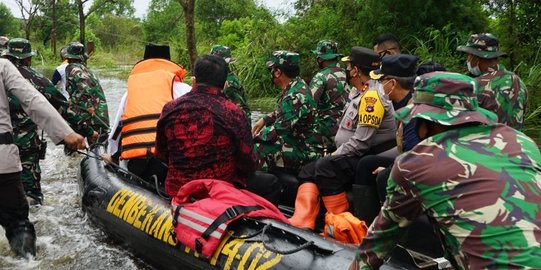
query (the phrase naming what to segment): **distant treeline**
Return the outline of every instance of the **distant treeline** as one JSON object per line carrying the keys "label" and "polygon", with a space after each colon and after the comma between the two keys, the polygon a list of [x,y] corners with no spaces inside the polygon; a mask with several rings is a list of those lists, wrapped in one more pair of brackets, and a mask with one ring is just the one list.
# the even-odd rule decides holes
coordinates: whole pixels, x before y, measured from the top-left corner
{"label": "distant treeline", "polygon": [[[501,49],[509,54],[502,61],[507,68],[516,71],[526,83],[530,92],[528,127],[534,130],[541,122],[539,115],[541,102],[541,6],[537,0],[458,0],[436,1],[414,0],[407,1],[389,0],[296,0],[293,12],[270,11],[253,0],[152,0],[145,19],[135,18],[132,0],[94,0],[91,6],[84,8],[81,1],[55,0],[51,1],[39,0],[33,1],[36,11],[31,19],[29,13],[22,22],[14,18],[4,4],[0,3],[0,35],[28,37],[46,60],[57,61],[60,46],[81,38],[80,27],[84,16],[84,39],[94,41],[97,50],[90,63],[112,66],[120,64],[132,64],[142,57],[144,44],[148,42],[167,44],[171,46],[174,61],[189,67],[189,58],[186,43],[185,15],[180,3],[195,1],[194,17],[195,21],[196,47],[198,55],[208,53],[213,43],[230,46],[237,61],[233,68],[240,78],[251,98],[277,95],[279,90],[272,85],[264,64],[273,50],[281,49],[298,52],[302,55],[301,76],[308,81],[316,71],[317,65],[311,52],[320,38],[336,40],[343,54],[348,54],[351,46],[363,46],[371,48],[373,37],[385,32],[392,32],[400,38],[403,52],[416,55],[423,61],[431,60],[441,63],[450,71],[465,72],[465,56],[455,51],[456,47],[465,43],[471,33],[492,32],[500,39]],[[282,21],[276,20],[288,13],[293,15]]]}

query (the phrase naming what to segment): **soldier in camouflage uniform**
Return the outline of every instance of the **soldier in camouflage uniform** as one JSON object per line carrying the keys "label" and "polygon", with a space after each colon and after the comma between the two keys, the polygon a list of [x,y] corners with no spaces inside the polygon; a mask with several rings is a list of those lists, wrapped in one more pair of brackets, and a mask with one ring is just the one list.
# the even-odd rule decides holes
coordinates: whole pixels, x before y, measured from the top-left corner
{"label": "soldier in camouflage uniform", "polygon": [[91,130],[93,135],[88,137],[88,132],[83,132],[91,144],[95,142],[99,134],[108,133],[109,127],[109,119],[107,102],[102,88],[98,79],[92,71],[85,66],[86,55],[84,46],[78,42],[73,42],[68,45],[66,58],[68,59],[69,64],[66,68],[66,90],[70,97],[70,108],[76,113],[81,116],[81,120],[76,124],[75,131]]}
{"label": "soldier in camouflage uniform", "polygon": [[506,70],[504,66],[498,63],[498,57],[505,55],[505,53],[498,51],[498,39],[493,35],[489,33],[471,35],[466,45],[457,47],[457,50],[468,54],[467,62],[469,73],[476,77],[476,80],[479,86],[479,91],[478,98],[479,106],[495,113],[498,115],[498,121],[522,131],[524,119],[527,109],[527,103],[528,91],[523,81],[513,72]]}
{"label": "soldier in camouflage uniform", "polygon": [[394,164],[388,184],[386,201],[379,215],[370,228],[360,247],[360,253],[350,269],[378,269],[401,235],[416,217],[425,214],[432,218],[442,234],[449,258],[457,269],[519,269],[530,268],[541,269],[541,213],[538,208],[541,203],[541,155],[535,143],[524,134],[508,126],[496,123],[496,117],[493,113],[478,106],[476,81],[470,77],[456,73],[434,72],[416,78],[414,102],[396,113],[397,119],[406,123],[413,119],[417,121],[416,130],[422,141],[410,151],[399,156]]}
{"label": "soldier in camouflage uniform", "polygon": [[[23,186],[31,204],[41,204],[43,199],[40,183],[41,173],[39,162],[40,149],[45,150],[45,145],[42,145],[37,130],[37,126],[30,118],[21,106],[21,101],[11,94],[8,97],[10,108],[10,113],[16,145],[18,146],[21,161],[23,169],[21,175]],[[69,104],[65,98],[54,86],[50,81],[34,69],[30,67],[32,58],[31,45],[28,40],[20,38],[14,38],[9,41],[7,48],[2,55],[13,63],[24,78],[28,80],[40,93],[44,95],[51,104],[71,125],[75,125],[80,117],[69,109]]]}
{"label": "soldier in camouflage uniform", "polygon": [[346,90],[346,77],[345,70],[341,68],[338,62],[338,57],[342,56],[338,51],[337,43],[331,40],[323,40],[318,42],[316,50],[312,51],[316,56],[317,63],[320,70],[312,79],[309,86],[312,96],[317,104],[314,136],[308,139],[315,145],[317,150],[323,153],[331,153],[336,149],[334,141],[334,137],[338,129],[339,121],[345,105],[347,101],[348,93]]}
{"label": "soldier in camouflage uniform", "polygon": [[299,54],[287,51],[274,51],[271,60],[267,62],[267,66],[271,73],[273,82],[283,90],[282,94],[277,103],[275,110],[257,121],[251,131],[254,135],[255,151],[260,160],[260,165],[269,169],[281,169],[296,174],[300,167],[319,157],[312,146],[306,140],[312,136],[314,120],[314,110],[316,105],[305,82],[299,76]]}
{"label": "soldier in camouflage uniform", "polygon": [[247,96],[245,91],[237,76],[232,72],[229,65],[237,61],[233,58],[231,58],[231,50],[229,47],[221,45],[212,46],[210,54],[220,56],[225,60],[228,65],[229,72],[227,77],[226,84],[224,88],[224,94],[226,98],[236,104],[245,114],[250,121],[251,113],[247,100]]}

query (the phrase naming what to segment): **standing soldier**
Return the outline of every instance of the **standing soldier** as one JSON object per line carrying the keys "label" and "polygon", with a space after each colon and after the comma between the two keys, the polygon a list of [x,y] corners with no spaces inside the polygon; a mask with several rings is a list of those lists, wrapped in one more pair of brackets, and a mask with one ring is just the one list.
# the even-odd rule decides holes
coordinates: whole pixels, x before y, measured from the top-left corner
{"label": "standing soldier", "polygon": [[98,79],[91,70],[86,67],[85,62],[85,49],[82,43],[77,42],[73,42],[68,45],[66,58],[68,59],[69,64],[66,68],[66,80],[67,82],[66,89],[70,97],[70,106],[73,111],[82,117],[75,128],[79,131],[88,130],[92,131],[92,135],[88,137],[89,132],[83,132],[88,139],[90,143],[95,142],[100,134],[109,132],[109,121],[108,108],[103,90]]}
{"label": "standing soldier", "polygon": [[29,208],[20,179],[21,167],[18,150],[14,142],[9,112],[8,95],[13,95],[21,101],[21,105],[33,120],[45,130],[54,143],[63,142],[71,148],[85,149],[84,138],[72,130],[44,97],[35,90],[20,74],[11,62],[5,59],[0,59],[0,154],[0,200],[0,224],[4,229],[11,248],[18,256],[26,257],[30,254],[35,256],[35,232],[33,224],[28,219]]}
{"label": "standing soldier", "polygon": [[309,140],[315,140],[316,150],[323,153],[330,153],[335,150],[334,137],[338,129],[339,121],[346,103],[348,94],[346,90],[346,77],[345,70],[341,68],[338,62],[339,53],[337,43],[331,40],[323,40],[318,42],[316,50],[312,51],[316,56],[317,63],[320,70],[312,79],[310,83],[310,88],[312,96],[317,104],[314,135]]}
{"label": "standing soldier", "polygon": [[397,158],[388,181],[386,200],[378,216],[370,228],[360,247],[360,254],[350,269],[378,269],[412,221],[423,214],[429,215],[443,236],[443,240],[450,260],[454,259],[454,269],[541,269],[541,241],[540,236],[541,213],[538,208],[541,203],[541,155],[535,143],[521,132],[502,124],[495,124],[496,115],[478,106],[476,83],[474,79],[457,73],[433,72],[418,77],[415,82],[414,102],[397,112],[396,118],[406,123],[416,118],[416,131],[422,141],[412,149]]}
{"label": "standing soldier", "polygon": [[266,63],[271,74],[273,83],[277,85],[282,91],[282,95],[278,101],[275,110],[257,121],[252,129],[255,144],[255,151],[260,160],[260,165],[264,166],[271,170],[276,169],[296,174],[301,166],[317,158],[318,154],[314,153],[314,147],[306,141],[312,136],[313,131],[315,103],[306,84],[299,76],[300,71],[299,64],[299,54],[287,51],[274,51],[271,60]]}
{"label": "standing soldier", "polygon": [[[31,205],[41,204],[43,199],[40,183],[41,173],[39,162],[40,157],[44,158],[46,147],[46,142],[40,140],[37,130],[37,125],[32,121],[27,113],[23,110],[22,103],[15,95],[8,95],[10,110],[11,121],[16,145],[17,145],[23,169],[21,175],[21,179],[30,204]],[[76,124],[79,117],[67,108],[70,106],[65,98],[54,86],[50,81],[34,69],[30,67],[32,58],[31,44],[28,40],[20,38],[14,38],[9,41],[6,51],[2,55],[13,63],[23,77],[31,83],[40,93],[44,95],[54,108],[72,125]]]}
{"label": "standing soldier", "polygon": [[225,86],[224,87],[224,93],[225,97],[237,105],[245,113],[250,123],[251,116],[251,112],[247,100],[247,96],[245,90],[241,84],[238,78],[232,71],[230,65],[231,64],[235,63],[236,59],[231,57],[231,50],[229,47],[222,45],[213,45],[210,54],[215,55],[221,57],[226,61],[228,68],[228,74]]}
{"label": "standing soldier", "polygon": [[527,110],[527,100],[528,92],[525,85],[521,79],[514,73],[505,69],[503,65],[499,64],[498,58],[506,53],[498,51],[498,39],[493,35],[489,33],[471,35],[466,45],[457,47],[457,50],[468,54],[467,62],[469,73],[475,77],[479,87],[478,101],[480,107],[484,108],[497,114],[499,122],[505,124],[522,131],[525,114]]}

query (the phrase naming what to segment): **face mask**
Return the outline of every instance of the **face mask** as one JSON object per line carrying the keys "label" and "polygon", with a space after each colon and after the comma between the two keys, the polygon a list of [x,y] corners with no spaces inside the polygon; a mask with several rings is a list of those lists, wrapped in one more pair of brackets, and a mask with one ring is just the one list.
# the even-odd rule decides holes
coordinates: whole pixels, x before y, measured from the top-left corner
{"label": "face mask", "polygon": [[[385,95],[388,99],[389,97],[394,90],[394,87],[393,87],[390,92],[385,94]],[[386,83],[382,84],[382,88],[384,92],[384,86],[391,82],[391,80],[388,80]]]}
{"label": "face mask", "polygon": [[351,79],[353,78],[350,73],[352,71],[351,69],[349,70],[346,69],[346,82],[351,85]]}
{"label": "face mask", "polygon": [[480,76],[481,74],[481,72],[479,66],[473,67],[472,66],[470,62],[468,60],[467,62],[467,67],[469,72],[474,76]]}

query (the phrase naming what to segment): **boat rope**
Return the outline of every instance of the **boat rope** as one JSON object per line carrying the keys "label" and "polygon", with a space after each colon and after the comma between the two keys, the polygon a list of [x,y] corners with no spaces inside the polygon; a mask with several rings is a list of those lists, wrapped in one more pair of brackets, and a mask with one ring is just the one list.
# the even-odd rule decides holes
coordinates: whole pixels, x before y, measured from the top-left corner
{"label": "boat rope", "polygon": [[[115,170],[126,175],[128,179],[132,180],[132,182],[136,182],[137,185],[142,186],[150,190],[154,190],[155,189],[159,196],[165,199],[169,199],[169,197],[165,196],[160,192],[157,181],[157,177],[155,180],[155,185],[153,185],[140,177],[134,174],[114,163],[108,163],[106,164],[110,166]],[[89,158],[97,159],[98,160],[103,161],[103,158],[94,154],[90,154],[90,153],[79,150],[76,150],[77,153],[85,156]]]}
{"label": "boat rope", "polygon": [[[303,244],[295,248],[288,250],[279,250],[269,246],[269,244],[272,240],[271,238],[267,236],[267,239],[262,241],[263,246],[268,250],[272,252],[284,255],[289,255],[297,252],[307,248],[313,245],[314,245],[314,241],[307,241]],[[262,234],[264,236],[266,236],[266,231],[273,226],[269,223],[263,227]]]}

